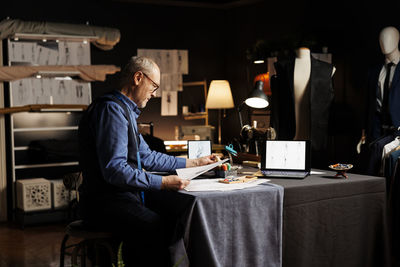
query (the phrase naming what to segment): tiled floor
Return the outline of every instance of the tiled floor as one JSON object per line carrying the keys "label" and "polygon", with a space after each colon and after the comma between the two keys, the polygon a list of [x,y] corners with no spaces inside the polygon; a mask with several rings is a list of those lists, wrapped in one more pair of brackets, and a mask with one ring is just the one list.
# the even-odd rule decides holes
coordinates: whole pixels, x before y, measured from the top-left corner
{"label": "tiled floor", "polygon": [[[23,229],[10,223],[0,223],[0,267],[42,267],[59,266],[60,247],[64,235],[65,223],[47,225],[33,226],[27,226]],[[66,257],[65,266],[71,266],[69,257]]]}

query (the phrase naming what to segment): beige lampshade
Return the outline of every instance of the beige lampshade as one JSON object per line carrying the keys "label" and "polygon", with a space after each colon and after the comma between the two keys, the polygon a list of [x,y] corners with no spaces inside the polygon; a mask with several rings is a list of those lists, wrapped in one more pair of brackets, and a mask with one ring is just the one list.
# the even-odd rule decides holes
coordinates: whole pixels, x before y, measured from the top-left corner
{"label": "beige lampshade", "polygon": [[206,109],[223,109],[234,108],[234,104],[230,87],[229,82],[226,80],[213,80],[210,85],[207,97],[206,104]]}

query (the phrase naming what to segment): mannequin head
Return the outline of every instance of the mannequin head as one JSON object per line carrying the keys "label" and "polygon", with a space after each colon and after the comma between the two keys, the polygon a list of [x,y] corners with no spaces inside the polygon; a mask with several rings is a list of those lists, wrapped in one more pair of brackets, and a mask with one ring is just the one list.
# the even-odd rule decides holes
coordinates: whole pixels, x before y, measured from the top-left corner
{"label": "mannequin head", "polygon": [[394,27],[390,26],[383,29],[382,29],[379,36],[379,40],[382,53],[386,55],[393,53],[394,51],[398,51],[399,35],[399,31]]}

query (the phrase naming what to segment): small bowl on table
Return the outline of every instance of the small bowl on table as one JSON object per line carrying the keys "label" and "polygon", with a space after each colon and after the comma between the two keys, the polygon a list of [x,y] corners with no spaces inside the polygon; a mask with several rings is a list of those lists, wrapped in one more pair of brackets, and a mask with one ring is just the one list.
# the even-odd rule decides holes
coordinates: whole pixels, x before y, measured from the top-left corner
{"label": "small bowl on table", "polygon": [[334,176],[335,178],[341,176],[342,176],[347,179],[348,177],[346,173],[349,170],[354,166],[352,164],[348,164],[336,163],[338,164],[329,165],[329,168],[336,171],[337,172],[335,176]]}

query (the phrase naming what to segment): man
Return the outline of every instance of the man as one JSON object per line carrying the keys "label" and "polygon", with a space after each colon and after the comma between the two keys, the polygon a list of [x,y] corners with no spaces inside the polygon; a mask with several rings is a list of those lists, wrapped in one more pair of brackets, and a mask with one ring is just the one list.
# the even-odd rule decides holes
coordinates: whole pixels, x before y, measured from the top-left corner
{"label": "man", "polygon": [[79,142],[81,157],[80,162],[83,172],[83,182],[80,188],[80,212],[84,220],[94,227],[99,227],[109,229],[121,235],[123,242],[123,255],[126,266],[162,266],[166,258],[166,252],[162,238],[163,226],[162,219],[158,214],[146,207],[143,191],[156,190],[181,190],[190,182],[182,179],[175,175],[159,176],[142,170],[152,171],[171,172],[178,168],[198,166],[212,163],[217,159],[213,155],[195,159],[188,159],[178,158],[150,150],[143,138],[138,132],[136,120],[140,113],[139,108],[144,108],[149,100],[154,97],[160,83],[160,71],[155,62],[148,58],[135,56],[131,58],[121,72],[120,89],[104,96],[94,101],[82,118],[79,127]]}

